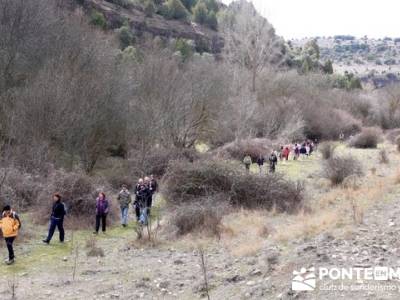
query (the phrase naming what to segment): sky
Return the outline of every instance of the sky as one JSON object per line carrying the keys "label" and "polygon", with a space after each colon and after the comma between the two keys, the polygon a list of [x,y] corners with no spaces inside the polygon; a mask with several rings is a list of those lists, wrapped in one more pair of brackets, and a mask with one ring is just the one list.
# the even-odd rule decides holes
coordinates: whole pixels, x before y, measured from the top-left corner
{"label": "sky", "polygon": [[[269,20],[275,28],[278,35],[282,36],[287,39],[320,36],[330,36],[342,34],[351,35],[358,37],[362,37],[366,35],[371,38],[392,37],[400,37],[400,0],[252,0],[258,11]],[[233,0],[221,0],[227,4]]]}

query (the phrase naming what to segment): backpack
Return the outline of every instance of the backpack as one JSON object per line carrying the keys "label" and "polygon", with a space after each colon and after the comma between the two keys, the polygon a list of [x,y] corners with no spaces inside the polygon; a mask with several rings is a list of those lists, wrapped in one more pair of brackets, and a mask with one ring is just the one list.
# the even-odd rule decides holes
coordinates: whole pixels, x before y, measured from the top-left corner
{"label": "backpack", "polygon": [[20,229],[22,225],[21,221],[17,213],[13,211],[12,214],[12,218],[18,221],[19,222],[19,226],[18,229]]}

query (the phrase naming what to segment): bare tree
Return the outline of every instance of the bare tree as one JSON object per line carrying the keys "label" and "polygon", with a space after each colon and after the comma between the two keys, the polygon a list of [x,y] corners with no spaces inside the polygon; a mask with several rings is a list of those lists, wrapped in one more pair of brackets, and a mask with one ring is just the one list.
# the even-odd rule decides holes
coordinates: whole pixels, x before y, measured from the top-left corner
{"label": "bare tree", "polygon": [[225,53],[230,61],[246,67],[251,71],[251,91],[255,93],[257,77],[262,70],[270,68],[274,65],[281,63],[284,55],[284,49],[282,40],[275,35],[275,30],[269,22],[257,12],[252,3],[242,0],[231,4],[227,12],[220,22],[220,26],[224,32],[225,40]]}

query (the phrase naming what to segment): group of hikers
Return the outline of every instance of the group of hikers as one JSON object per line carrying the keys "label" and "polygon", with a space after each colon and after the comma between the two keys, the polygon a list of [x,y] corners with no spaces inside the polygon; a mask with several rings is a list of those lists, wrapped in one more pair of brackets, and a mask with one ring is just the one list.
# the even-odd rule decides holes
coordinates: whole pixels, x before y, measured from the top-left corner
{"label": "group of hikers", "polygon": [[[293,160],[297,160],[302,156],[309,157],[316,149],[318,142],[317,140],[313,141],[307,140],[301,143],[295,143],[291,145],[280,146],[279,150],[273,150],[268,158],[269,168],[270,174],[275,172],[278,161],[288,161],[292,152],[293,154]],[[260,154],[255,161],[259,168],[259,175],[263,174],[264,165],[266,162],[264,155]],[[253,160],[250,154],[246,154],[243,160],[243,163],[248,174],[250,171],[250,167],[253,162]]]}
{"label": "group of hikers", "polygon": [[[158,189],[158,183],[152,174],[151,176],[139,179],[133,190],[134,194],[134,201],[132,195],[127,186],[123,184],[120,192],[118,193],[117,200],[120,207],[121,217],[121,226],[126,227],[128,223],[128,214],[130,205],[132,204],[135,212],[136,220],[140,226],[147,226],[149,217],[154,196]],[[0,222],[0,228],[4,237],[8,251],[8,257],[5,262],[8,266],[15,262],[15,257],[13,247],[13,243],[16,238],[21,227],[21,222],[17,213],[12,209],[10,205],[5,205],[2,211]],[[43,241],[45,244],[49,244],[57,227],[59,233],[59,240],[62,244],[65,238],[64,219],[67,213],[66,206],[61,195],[57,193],[53,195],[53,202],[51,211],[49,228],[47,236]],[[98,234],[101,224],[102,232],[106,233],[107,216],[110,210],[110,201],[106,196],[104,192],[100,192],[95,202],[95,229],[94,234]]]}

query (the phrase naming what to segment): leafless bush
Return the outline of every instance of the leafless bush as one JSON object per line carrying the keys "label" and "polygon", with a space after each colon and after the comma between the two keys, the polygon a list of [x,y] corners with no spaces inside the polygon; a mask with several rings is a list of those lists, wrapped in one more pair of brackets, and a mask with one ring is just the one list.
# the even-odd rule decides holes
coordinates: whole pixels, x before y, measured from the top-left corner
{"label": "leafless bush", "polygon": [[389,140],[391,143],[396,144],[397,144],[396,142],[398,137],[400,137],[400,129],[390,129],[392,130],[387,130],[385,133],[387,140]]}
{"label": "leafless bush", "polygon": [[350,146],[352,147],[365,149],[366,148],[376,148],[378,143],[380,139],[381,132],[378,129],[374,128],[364,128],[361,133],[355,136],[350,142]]}
{"label": "leafless bush", "polygon": [[326,159],[330,159],[333,156],[336,146],[333,142],[324,142],[320,144],[318,148],[322,155],[323,159],[328,160]]}
{"label": "leafless bush", "polygon": [[389,158],[387,153],[385,149],[381,149],[379,153],[379,159],[380,163],[384,164],[388,164],[389,162]]}
{"label": "leafless bush", "polygon": [[269,210],[274,208],[280,212],[293,212],[302,206],[303,198],[303,188],[301,184],[296,184],[286,180],[281,175],[275,174],[262,177],[244,174],[235,167],[224,162],[202,160],[191,164],[183,162],[178,162],[170,166],[165,176],[163,184],[164,188],[163,192],[167,199],[170,203],[180,205],[183,203],[193,201],[200,201],[206,197],[223,193],[232,204],[239,207],[268,209]]}
{"label": "leafless bush", "polygon": [[96,238],[94,237],[90,238],[86,241],[86,242],[87,256],[92,257],[104,257],[104,252],[102,248],[98,247]]}
{"label": "leafless bush", "polygon": [[220,236],[221,225],[221,221],[223,217],[229,210],[227,202],[218,202],[211,198],[208,198],[200,203],[193,203],[183,204],[176,209],[176,214],[173,216],[171,225],[176,228],[176,235],[183,235],[194,232],[201,232],[216,236]]}
{"label": "leafless bush", "polygon": [[353,175],[358,176],[363,175],[363,170],[360,162],[356,159],[350,156],[345,157],[333,157],[325,161],[323,168],[323,176],[331,181],[332,185],[338,185],[342,183],[348,177]]}
{"label": "leafless bush", "polygon": [[328,139],[337,140],[342,132],[347,137],[355,134],[361,130],[361,122],[345,111],[336,109],[333,109],[325,103],[314,103],[315,107],[305,107],[303,111],[306,124],[305,129],[305,134],[310,137],[314,137],[322,139]]}
{"label": "leafless bush", "polygon": [[245,155],[250,155],[254,163],[260,155],[266,156],[270,154],[273,148],[272,144],[269,140],[265,139],[249,139],[247,140],[240,140],[232,142],[222,147],[216,149],[215,152],[218,156],[226,158],[232,158],[237,160],[242,161]]}
{"label": "leafless bush", "polygon": [[24,210],[34,203],[38,197],[39,194],[43,188],[43,181],[40,176],[27,173],[13,167],[8,167],[4,169],[6,176],[0,190],[1,194],[0,199],[0,205],[6,204],[6,203],[12,205],[16,210],[20,211]]}
{"label": "leafless bush", "polygon": [[93,178],[88,177],[86,174],[78,172],[73,172],[67,173],[63,171],[55,171],[48,179],[47,185],[42,189],[38,197],[35,205],[37,208],[35,211],[36,216],[35,221],[42,223],[47,222],[52,204],[52,195],[56,192],[60,193],[67,208],[68,214],[67,221],[69,225],[81,227],[90,224],[94,215],[95,199],[100,190],[107,191],[107,188],[95,182]]}

